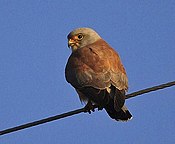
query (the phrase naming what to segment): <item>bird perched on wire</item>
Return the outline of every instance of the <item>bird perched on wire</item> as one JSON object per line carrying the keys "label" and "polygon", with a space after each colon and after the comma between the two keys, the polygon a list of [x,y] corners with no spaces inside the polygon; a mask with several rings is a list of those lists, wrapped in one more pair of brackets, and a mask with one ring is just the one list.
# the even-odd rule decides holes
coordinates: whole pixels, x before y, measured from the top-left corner
{"label": "bird perched on wire", "polygon": [[85,108],[87,112],[94,111],[94,104],[100,110],[104,108],[112,119],[124,121],[127,121],[133,117],[124,104],[125,102],[125,94],[128,88],[128,79],[124,68],[122,64],[119,56],[117,52],[112,48],[99,36],[97,32],[90,28],[78,28],[69,33],[67,37],[68,39],[68,46],[71,47],[72,51],[67,63],[65,70],[65,75],[67,82],[73,86],[77,92],[81,101],[85,102],[86,104]]}

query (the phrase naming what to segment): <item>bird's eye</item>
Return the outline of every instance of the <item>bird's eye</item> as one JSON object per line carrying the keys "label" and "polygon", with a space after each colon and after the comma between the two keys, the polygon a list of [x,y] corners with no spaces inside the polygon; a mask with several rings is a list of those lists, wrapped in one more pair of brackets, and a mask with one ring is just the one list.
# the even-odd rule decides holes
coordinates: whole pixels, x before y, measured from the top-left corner
{"label": "bird's eye", "polygon": [[79,33],[78,38],[80,41],[83,37],[83,35],[81,34],[80,35]]}

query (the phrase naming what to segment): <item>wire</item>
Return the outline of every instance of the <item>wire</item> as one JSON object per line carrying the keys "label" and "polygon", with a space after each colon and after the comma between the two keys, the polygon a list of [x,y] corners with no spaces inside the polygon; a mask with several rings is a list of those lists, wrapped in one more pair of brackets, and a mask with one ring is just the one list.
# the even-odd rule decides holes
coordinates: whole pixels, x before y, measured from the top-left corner
{"label": "wire", "polygon": [[175,85],[175,81],[171,81],[173,82],[170,82],[156,86],[155,86],[148,88],[135,92],[131,93],[132,94],[127,94],[126,96],[126,100],[127,99],[140,95],[154,91],[165,88],[170,87],[174,85]]}
{"label": "wire", "polygon": [[57,115],[43,119],[36,121],[28,123],[21,125],[15,127],[0,131],[0,135],[2,135],[6,134],[20,130],[31,127],[45,123],[56,120],[66,117],[81,113],[82,112],[84,112],[84,108],[82,108],[80,109],[74,110],[69,112],[58,115]]}
{"label": "wire", "polygon": [[[54,116],[43,119],[36,121],[28,123],[14,127],[10,128],[0,131],[0,135],[3,135],[17,131],[31,127],[42,124],[52,121],[60,119],[66,117],[70,116],[84,112],[85,112],[85,108],[79,108],[81,109],[74,110],[69,112]],[[126,99],[127,99],[140,95],[161,89],[162,89],[173,86],[174,84],[175,86],[175,81],[171,81],[173,82],[170,82],[156,86],[155,86],[148,88],[126,95]],[[96,106],[93,108],[97,108],[97,106]]]}

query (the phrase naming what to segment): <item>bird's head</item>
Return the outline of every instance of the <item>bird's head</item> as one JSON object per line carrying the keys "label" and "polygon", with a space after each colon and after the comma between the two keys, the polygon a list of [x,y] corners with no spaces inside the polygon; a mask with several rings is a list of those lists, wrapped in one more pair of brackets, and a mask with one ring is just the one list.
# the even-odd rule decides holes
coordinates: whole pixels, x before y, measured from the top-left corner
{"label": "bird's head", "polygon": [[92,29],[90,28],[79,28],[77,29],[76,29],[69,33],[67,37],[68,39],[68,47],[71,47],[72,51],[73,52],[77,50],[78,49],[93,43],[102,38]]}

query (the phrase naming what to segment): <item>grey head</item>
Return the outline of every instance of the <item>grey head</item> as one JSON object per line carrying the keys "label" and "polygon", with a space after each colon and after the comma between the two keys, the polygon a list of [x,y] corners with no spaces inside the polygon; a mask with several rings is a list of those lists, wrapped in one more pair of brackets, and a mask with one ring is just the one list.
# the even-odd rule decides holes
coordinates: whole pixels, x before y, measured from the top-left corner
{"label": "grey head", "polygon": [[73,52],[77,50],[78,49],[93,43],[100,39],[101,39],[101,38],[96,31],[90,28],[78,28],[74,30],[69,33],[67,37],[68,39],[68,46],[71,47]]}

